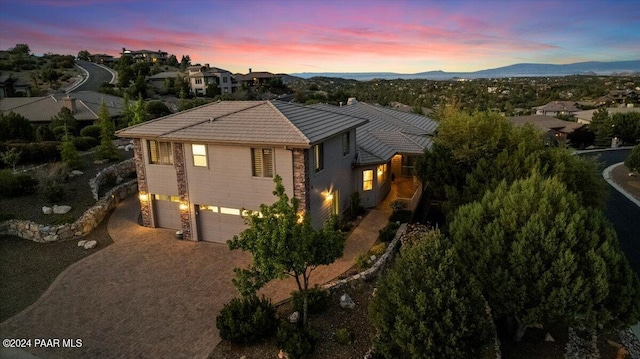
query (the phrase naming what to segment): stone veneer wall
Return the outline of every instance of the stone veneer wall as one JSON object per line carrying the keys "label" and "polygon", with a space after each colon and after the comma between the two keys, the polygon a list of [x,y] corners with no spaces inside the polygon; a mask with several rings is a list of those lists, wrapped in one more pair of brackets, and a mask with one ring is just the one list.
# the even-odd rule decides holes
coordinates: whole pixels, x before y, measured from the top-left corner
{"label": "stone veneer wall", "polygon": [[[134,158],[137,177],[138,189],[140,193],[148,194],[148,188],[146,178],[145,161],[144,154],[142,146],[142,139],[137,138],[133,140],[134,148]],[[148,199],[145,204],[141,203],[141,209],[142,225],[147,227],[151,227],[151,219],[150,204],[152,200]]]}
{"label": "stone veneer wall", "polygon": [[[15,235],[21,238],[28,239],[37,242],[49,242],[70,239],[77,239],[81,238],[93,230],[118,203],[138,191],[137,180],[131,180],[115,187],[106,193],[94,206],[90,208],[78,219],[74,223],[59,225],[46,225],[40,224],[27,220],[10,220],[0,223],[0,234],[4,234]],[[106,173],[118,175],[124,173],[130,173],[134,162],[131,160],[127,160],[104,169],[88,182],[93,192],[97,193],[100,181],[97,177],[102,175],[104,177]]]}
{"label": "stone veneer wall", "polygon": [[309,154],[309,150],[303,149],[292,149],[293,161],[293,177],[294,183],[293,194],[300,202],[300,208],[305,210],[307,213],[310,209],[309,172],[308,166]]}
{"label": "stone veneer wall", "polygon": [[113,178],[120,177],[124,178],[136,171],[136,167],[135,158],[130,159],[106,168],[101,171],[93,178],[89,181],[89,185],[91,189],[94,198],[97,202],[99,199],[99,192],[100,186],[104,185],[108,180],[109,178]]}
{"label": "stone veneer wall", "polygon": [[[174,166],[176,170],[176,174],[178,189],[180,200],[180,206],[190,203],[189,201],[188,182],[185,168],[186,166],[184,151],[184,144],[180,143],[173,143],[174,161]],[[180,214],[182,227],[183,237],[184,240],[192,240],[191,225],[191,217],[190,208],[185,209],[187,210],[180,209]]]}

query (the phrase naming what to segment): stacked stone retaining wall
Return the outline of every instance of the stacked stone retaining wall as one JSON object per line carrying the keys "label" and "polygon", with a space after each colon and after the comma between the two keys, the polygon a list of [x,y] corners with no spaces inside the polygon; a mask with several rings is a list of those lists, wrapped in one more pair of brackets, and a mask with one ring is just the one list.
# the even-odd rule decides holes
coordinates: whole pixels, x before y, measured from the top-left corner
{"label": "stacked stone retaining wall", "polygon": [[[47,225],[39,224],[29,220],[9,220],[0,224],[0,234],[14,235],[19,237],[37,242],[51,242],[60,240],[75,239],[80,239],[97,227],[110,211],[120,202],[131,195],[137,192],[137,180],[135,179],[118,185],[109,191],[80,217],[74,222],[69,224],[55,225]],[[132,160],[128,160],[109,167],[103,170],[90,181],[91,190],[96,197],[100,186],[106,182],[107,176],[116,175],[114,176],[122,175],[128,172],[132,168],[135,172],[135,165]]]}
{"label": "stacked stone retaining wall", "polygon": [[107,183],[110,179],[114,179],[118,177],[125,178],[131,174],[136,172],[136,167],[135,162],[133,158],[130,159],[111,166],[107,167],[97,173],[97,175],[89,181],[89,185],[94,198],[97,202],[99,199],[99,193],[100,187]]}

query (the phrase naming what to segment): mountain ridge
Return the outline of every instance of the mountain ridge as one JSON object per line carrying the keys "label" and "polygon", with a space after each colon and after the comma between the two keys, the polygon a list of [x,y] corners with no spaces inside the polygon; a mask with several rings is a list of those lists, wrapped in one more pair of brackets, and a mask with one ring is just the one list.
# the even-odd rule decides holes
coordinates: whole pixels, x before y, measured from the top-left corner
{"label": "mountain ridge", "polygon": [[600,75],[610,75],[618,73],[640,73],[640,60],[604,62],[594,61],[580,62],[569,64],[520,63],[491,69],[487,69],[471,72],[447,72],[440,70],[428,71],[410,74],[406,74],[391,72],[363,72],[359,73],[349,72],[312,72],[292,73],[289,75],[308,79],[314,77],[331,77],[364,81],[375,79],[414,79],[447,80],[458,78],[472,79],[485,78],[528,77],[546,77],[593,74]]}

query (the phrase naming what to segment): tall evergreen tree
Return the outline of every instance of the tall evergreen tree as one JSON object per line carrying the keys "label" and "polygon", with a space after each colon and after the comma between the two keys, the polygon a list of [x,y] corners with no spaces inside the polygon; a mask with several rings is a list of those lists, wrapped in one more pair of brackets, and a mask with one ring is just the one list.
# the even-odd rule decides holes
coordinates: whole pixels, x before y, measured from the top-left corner
{"label": "tall evergreen tree", "polygon": [[106,105],[103,100],[100,109],[99,114],[98,114],[100,130],[100,144],[96,151],[96,157],[100,159],[118,159],[118,153],[112,139],[115,132],[115,127],[109,113]]}

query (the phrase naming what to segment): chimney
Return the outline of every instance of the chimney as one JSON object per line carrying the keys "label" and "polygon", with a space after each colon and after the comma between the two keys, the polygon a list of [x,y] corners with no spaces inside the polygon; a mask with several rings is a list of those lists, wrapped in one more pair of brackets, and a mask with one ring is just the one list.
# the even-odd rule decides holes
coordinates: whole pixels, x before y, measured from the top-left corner
{"label": "chimney", "polygon": [[249,69],[249,73],[252,73],[252,69],[250,67]]}
{"label": "chimney", "polygon": [[210,67],[211,66],[207,63],[205,63],[204,66],[206,69],[209,69]]}
{"label": "chimney", "polygon": [[72,115],[76,113],[76,99],[67,95],[67,96],[63,98],[63,106],[67,108],[71,111]]}

